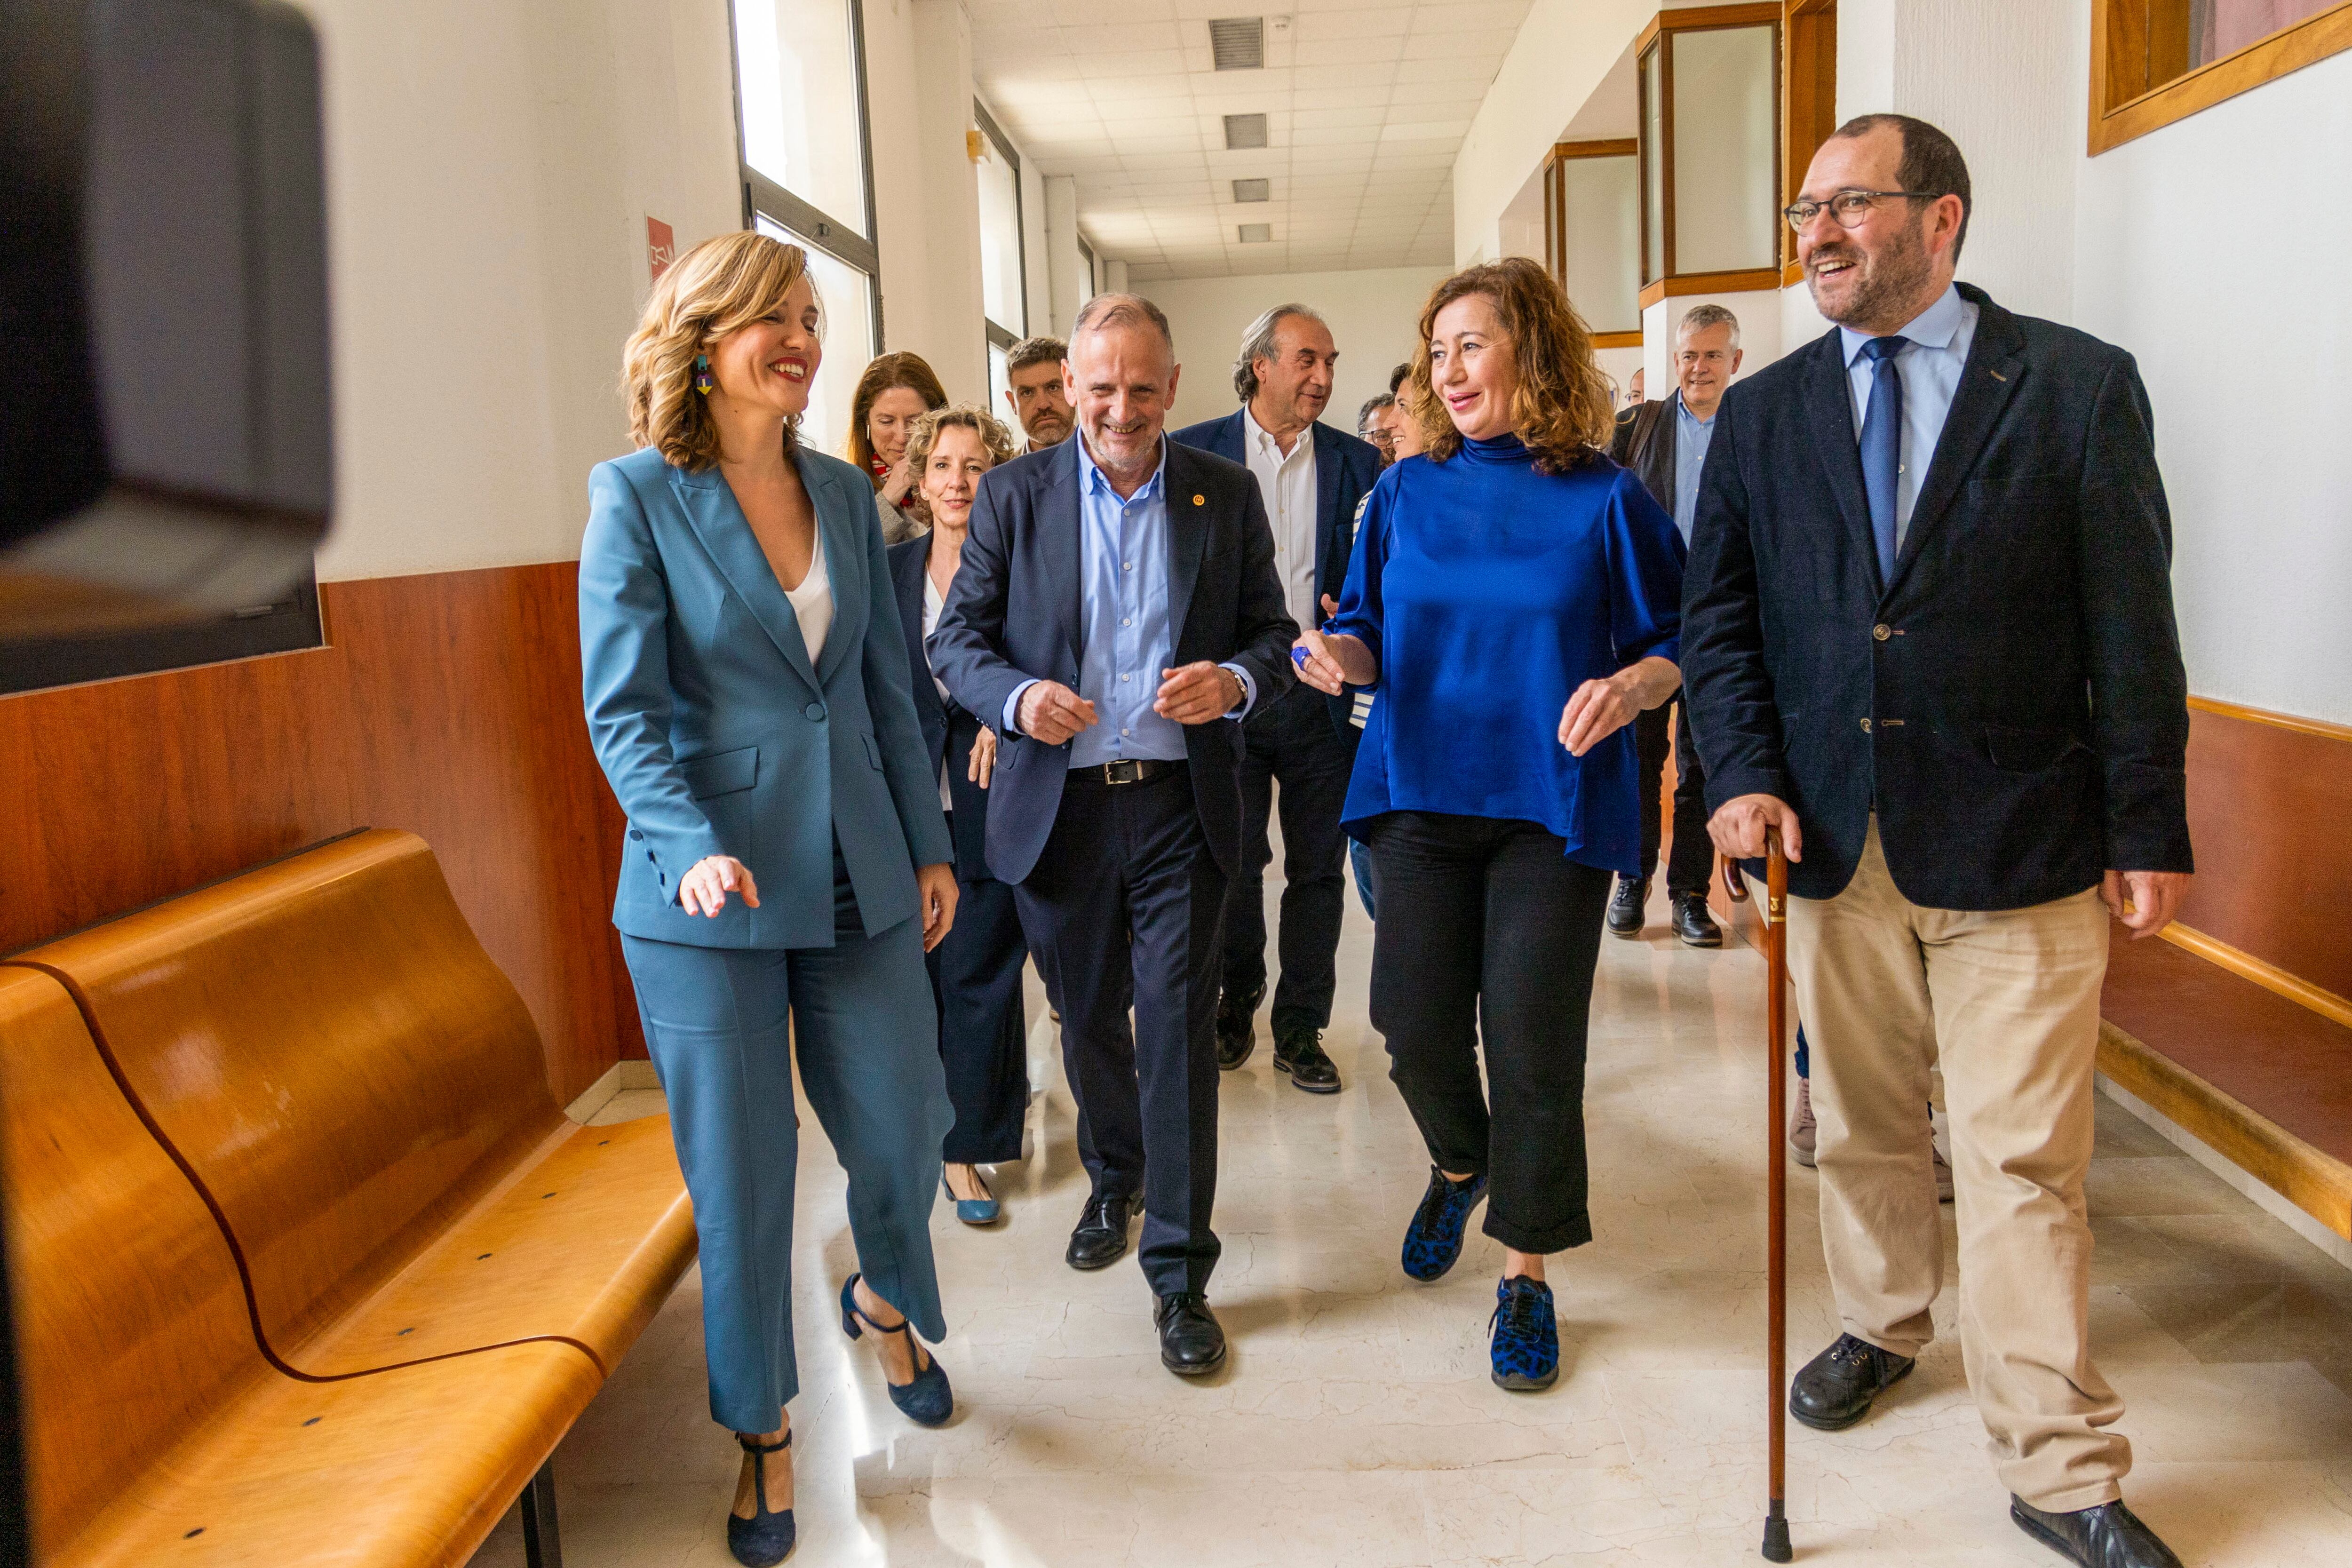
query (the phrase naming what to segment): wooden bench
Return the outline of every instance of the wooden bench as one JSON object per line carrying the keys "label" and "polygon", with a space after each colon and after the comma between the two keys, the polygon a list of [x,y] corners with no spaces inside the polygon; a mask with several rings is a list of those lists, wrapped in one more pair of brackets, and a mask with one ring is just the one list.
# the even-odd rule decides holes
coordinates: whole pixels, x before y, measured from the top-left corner
{"label": "wooden bench", "polygon": [[462,1563],[520,1492],[537,1562],[554,1555],[546,1457],[692,1260],[693,1224],[664,1118],[590,1130],[569,1123],[548,1092],[538,1036],[516,993],[482,952],[421,840],[369,831],[16,956],[0,967],[8,1183],[31,1413],[36,1520],[47,1563]]}

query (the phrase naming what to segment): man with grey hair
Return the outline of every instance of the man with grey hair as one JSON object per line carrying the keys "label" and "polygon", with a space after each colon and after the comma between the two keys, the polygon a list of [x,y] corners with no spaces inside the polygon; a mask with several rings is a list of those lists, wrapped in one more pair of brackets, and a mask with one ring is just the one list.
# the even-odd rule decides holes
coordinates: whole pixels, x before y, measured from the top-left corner
{"label": "man with grey hair", "polygon": [[1381,465],[1384,468],[1394,461],[1393,433],[1387,421],[1389,412],[1397,405],[1393,393],[1379,393],[1369,398],[1360,409],[1357,435],[1373,446],[1381,458]]}
{"label": "man with grey hair", "polygon": [[1210,1222],[1216,1187],[1218,1086],[1213,1025],[1221,970],[1217,937],[1227,889],[1244,862],[1236,724],[1259,708],[1280,705],[1294,684],[1293,638],[1259,491],[1245,468],[1165,439],[1161,429],[1180,376],[1164,314],[1138,296],[1097,295],[1078,316],[1064,372],[1077,437],[992,468],[980,482],[962,558],[929,644],[937,676],[961,705],[1002,728],[983,847],[990,871],[1009,885],[1063,1030],[1065,1061],[1079,1112],[1076,1140],[1091,1188],[1065,1256],[1074,1268],[1102,1268],[1124,1255],[1138,1198],[1145,1214],[1139,1262],[1153,1291],[1163,1365],[1189,1376],[1223,1364],[1226,1341],[1205,1297],[1220,1246]]}
{"label": "man with grey hair", "polygon": [[1066,440],[1073,428],[1070,406],[1063,384],[1066,346],[1061,340],[1048,336],[1033,336],[1017,341],[1006,353],[1007,402],[1027,439],[1027,450],[1036,451]]}
{"label": "man with grey hair", "polygon": [[[1339,1071],[1321,1046],[1336,988],[1336,952],[1344,912],[1346,839],[1339,824],[1360,733],[1350,722],[1350,698],[1330,698],[1301,684],[1252,713],[1243,731],[1244,858],[1228,894],[1223,941],[1223,991],[1217,1019],[1218,1067],[1229,1071],[1244,1066],[1255,1047],[1255,1015],[1267,990],[1264,874],[1273,857],[1269,826],[1278,781],[1286,873],[1279,919],[1280,976],[1273,1005],[1274,1066],[1303,1091],[1330,1095],[1341,1089]],[[1286,607],[1300,626],[1318,626],[1335,605],[1347,576],[1356,510],[1382,466],[1377,447],[1319,421],[1331,393],[1337,350],[1328,324],[1307,305],[1287,302],[1265,310],[1245,329],[1233,370],[1241,406],[1229,416],[1176,431],[1172,439],[1242,464],[1255,476],[1271,531]]]}
{"label": "man with grey hair", "polygon": [[[1721,399],[1742,360],[1738,317],[1720,304],[1704,303],[1686,310],[1675,330],[1673,358],[1677,391],[1661,401],[1637,403],[1617,424],[1611,456],[1637,475],[1663,508],[1672,513],[1686,544],[1691,537],[1702,468]],[[1608,930],[1627,940],[1639,937],[1663,836],[1662,778],[1671,740],[1677,770],[1667,886],[1672,930],[1685,945],[1719,948],[1722,933],[1707,909],[1706,893],[1714,865],[1702,771],[1681,698],[1637,715],[1634,727],[1641,770],[1643,875],[1620,879],[1607,915]]]}

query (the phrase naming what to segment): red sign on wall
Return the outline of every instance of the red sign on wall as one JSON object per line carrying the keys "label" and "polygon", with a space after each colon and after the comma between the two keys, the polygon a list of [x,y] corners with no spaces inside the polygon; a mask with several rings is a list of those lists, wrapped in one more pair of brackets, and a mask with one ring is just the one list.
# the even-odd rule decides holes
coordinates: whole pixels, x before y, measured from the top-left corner
{"label": "red sign on wall", "polygon": [[656,281],[676,258],[674,233],[671,225],[648,216],[646,220],[650,277]]}

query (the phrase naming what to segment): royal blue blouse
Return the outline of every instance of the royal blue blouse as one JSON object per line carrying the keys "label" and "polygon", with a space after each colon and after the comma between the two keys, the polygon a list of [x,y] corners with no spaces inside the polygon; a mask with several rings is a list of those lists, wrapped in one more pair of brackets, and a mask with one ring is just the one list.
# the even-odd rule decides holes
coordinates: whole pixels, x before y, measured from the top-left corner
{"label": "royal blue blouse", "polygon": [[1386,469],[1370,493],[1341,603],[1324,630],[1359,637],[1379,659],[1379,679],[1342,816],[1354,837],[1382,813],[1402,810],[1537,822],[1565,840],[1570,859],[1630,875],[1639,874],[1638,768],[1633,726],[1621,728],[1579,759],[1559,743],[1558,726],[1568,699],[1584,680],[1609,676],[1649,655],[1676,659],[1685,547],[1672,520],[1632,473],[1601,458],[1560,475],[1541,475],[1516,436],[1465,443],[1452,459],[1408,458]]}

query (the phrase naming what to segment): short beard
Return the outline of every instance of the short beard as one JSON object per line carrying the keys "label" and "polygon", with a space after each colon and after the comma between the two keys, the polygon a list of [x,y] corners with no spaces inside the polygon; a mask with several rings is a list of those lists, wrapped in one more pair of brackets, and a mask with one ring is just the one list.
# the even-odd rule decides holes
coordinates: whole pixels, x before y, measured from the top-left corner
{"label": "short beard", "polygon": [[1052,416],[1044,416],[1024,431],[1032,444],[1055,445],[1066,438],[1071,432],[1072,425],[1068,420]]}
{"label": "short beard", "polygon": [[[1899,237],[1901,245],[1880,251],[1876,258],[1844,240],[1832,249],[1830,258],[1853,258],[1858,275],[1848,302],[1841,313],[1832,314],[1822,303],[1809,274],[1809,290],[1823,318],[1858,331],[1868,331],[1874,322],[1891,331],[1911,319],[1910,302],[1917,299],[1933,278],[1933,268],[1925,245],[1924,215],[1916,214]],[[1813,261],[1824,259],[1817,249]]]}

